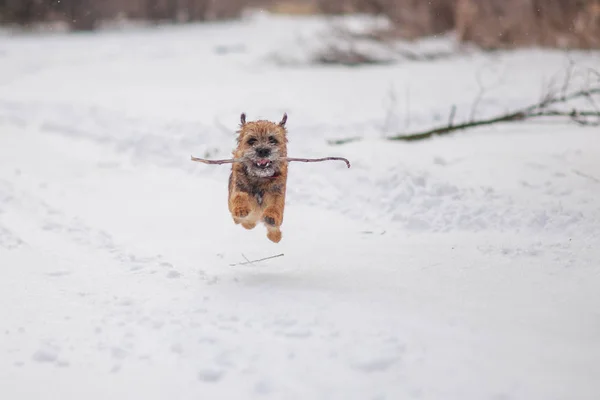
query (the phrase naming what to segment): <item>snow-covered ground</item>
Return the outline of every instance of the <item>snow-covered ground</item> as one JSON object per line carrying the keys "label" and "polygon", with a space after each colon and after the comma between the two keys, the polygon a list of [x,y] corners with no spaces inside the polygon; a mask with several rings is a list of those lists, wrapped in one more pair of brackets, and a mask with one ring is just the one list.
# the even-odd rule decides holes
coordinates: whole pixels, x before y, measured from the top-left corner
{"label": "snow-covered ground", "polygon": [[[565,54],[535,50],[459,56],[434,62],[358,68],[281,65],[281,57],[303,59],[309,38],[319,38],[323,20],[258,15],[239,22],[80,34],[0,36],[0,399],[323,399],[592,400],[600,397],[600,129],[543,123],[493,126],[423,142],[403,143],[382,140],[385,135],[445,122],[451,105],[458,106],[457,119],[467,117],[482,85],[489,87],[477,110],[483,115],[522,105],[538,99],[544,83],[567,65]],[[232,223],[226,207],[228,167],[190,163],[189,156],[228,157],[234,142],[240,112],[251,118],[279,119],[287,111],[292,157],[345,156],[353,163],[291,164],[282,243],[267,241],[263,226],[249,232]],[[600,65],[600,53],[570,55],[582,67]],[[230,265],[281,253],[285,256],[249,265]],[[338,147],[328,140],[353,137],[364,139]]]}

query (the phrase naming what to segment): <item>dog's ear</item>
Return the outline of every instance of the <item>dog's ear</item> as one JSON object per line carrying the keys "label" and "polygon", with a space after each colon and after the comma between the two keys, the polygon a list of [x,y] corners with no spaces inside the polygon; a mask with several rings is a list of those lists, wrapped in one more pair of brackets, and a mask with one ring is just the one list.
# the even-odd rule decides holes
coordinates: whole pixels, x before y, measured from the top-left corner
{"label": "dog's ear", "polygon": [[246,123],[246,115],[247,114],[243,113],[240,115],[240,119],[241,125],[245,125]]}
{"label": "dog's ear", "polygon": [[287,113],[284,113],[282,119],[279,123],[279,124],[281,127],[285,127],[286,121],[287,123]]}

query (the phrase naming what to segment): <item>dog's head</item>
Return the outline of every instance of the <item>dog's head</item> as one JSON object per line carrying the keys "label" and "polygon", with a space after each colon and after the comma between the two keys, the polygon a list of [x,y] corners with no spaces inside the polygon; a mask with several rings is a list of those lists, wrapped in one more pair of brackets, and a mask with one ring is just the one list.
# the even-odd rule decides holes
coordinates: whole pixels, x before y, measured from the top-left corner
{"label": "dog's head", "polygon": [[287,119],[287,114],[284,114],[282,119],[279,123],[263,120],[246,122],[246,115],[242,113],[240,119],[241,123],[237,138],[238,144],[234,157],[242,160],[249,175],[260,178],[272,177],[278,173],[287,156],[287,131],[285,126]]}

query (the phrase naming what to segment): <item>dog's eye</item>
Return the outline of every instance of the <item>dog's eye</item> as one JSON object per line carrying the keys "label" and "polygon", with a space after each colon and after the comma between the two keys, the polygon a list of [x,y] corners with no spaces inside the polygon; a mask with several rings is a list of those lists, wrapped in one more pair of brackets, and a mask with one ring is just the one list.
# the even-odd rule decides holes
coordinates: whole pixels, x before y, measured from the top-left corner
{"label": "dog's eye", "polygon": [[257,139],[253,138],[249,138],[251,139],[248,139],[247,143],[248,145],[252,145],[256,143],[257,141]]}
{"label": "dog's eye", "polygon": [[276,145],[278,144],[278,140],[273,136],[270,136],[269,138],[269,142],[272,144]]}

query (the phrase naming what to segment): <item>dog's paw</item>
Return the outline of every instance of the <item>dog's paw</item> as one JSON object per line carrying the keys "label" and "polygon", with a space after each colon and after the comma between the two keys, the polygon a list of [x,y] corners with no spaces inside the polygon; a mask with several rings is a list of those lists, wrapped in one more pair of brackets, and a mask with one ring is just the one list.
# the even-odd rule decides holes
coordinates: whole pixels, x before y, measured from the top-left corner
{"label": "dog's paw", "polygon": [[263,215],[263,220],[267,225],[274,226],[280,226],[282,222],[282,219],[280,213],[275,210],[271,209],[267,209]]}
{"label": "dog's paw", "polygon": [[254,222],[243,222],[242,225],[245,229],[250,230],[255,228],[256,227],[256,223]]}
{"label": "dog's paw", "polygon": [[247,217],[250,213],[250,208],[246,206],[239,206],[234,208],[232,213],[234,218],[243,218]]}
{"label": "dog's paw", "polygon": [[267,234],[268,239],[275,243],[277,243],[281,241],[282,235],[281,231],[278,229],[274,230],[269,230]]}

